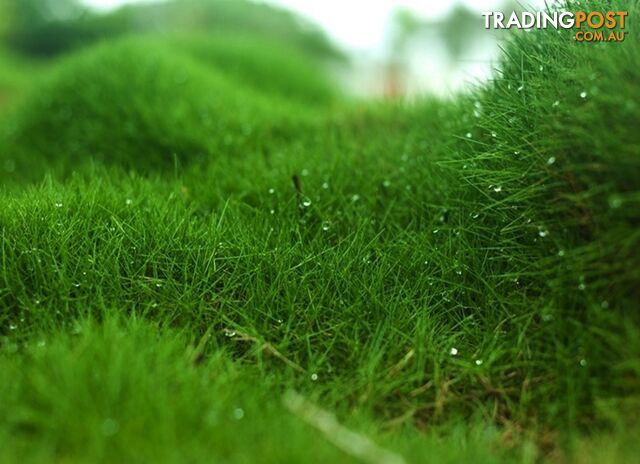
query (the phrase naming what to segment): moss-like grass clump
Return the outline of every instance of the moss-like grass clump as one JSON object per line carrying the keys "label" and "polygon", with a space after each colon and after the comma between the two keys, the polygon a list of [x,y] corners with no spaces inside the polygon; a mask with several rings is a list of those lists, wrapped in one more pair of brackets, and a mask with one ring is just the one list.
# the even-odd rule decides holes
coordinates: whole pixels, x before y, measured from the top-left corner
{"label": "moss-like grass clump", "polygon": [[[105,45],[71,58],[12,116],[0,156],[18,163],[4,174],[11,187],[1,194],[0,367],[13,381],[0,385],[7,413],[0,420],[0,459],[99,461],[366,461],[382,454],[391,462],[422,461],[427,455],[446,462],[629,462],[639,452],[637,414],[640,397],[639,287],[640,115],[640,48],[635,40],[601,46],[573,43],[569,34],[549,30],[515,36],[506,47],[500,75],[492,82],[453,102],[419,101],[409,105],[347,103],[321,79],[308,80],[304,70],[290,73],[292,94],[284,80],[271,80],[265,91],[254,75],[271,72],[261,59],[242,63],[202,38],[165,40],[155,48],[137,40]],[[638,30],[638,7],[613,3],[629,10],[628,35]],[[27,182],[39,165],[50,173],[42,183]],[[336,426],[318,407],[331,411],[355,436]],[[253,51],[262,46],[221,38]]]}

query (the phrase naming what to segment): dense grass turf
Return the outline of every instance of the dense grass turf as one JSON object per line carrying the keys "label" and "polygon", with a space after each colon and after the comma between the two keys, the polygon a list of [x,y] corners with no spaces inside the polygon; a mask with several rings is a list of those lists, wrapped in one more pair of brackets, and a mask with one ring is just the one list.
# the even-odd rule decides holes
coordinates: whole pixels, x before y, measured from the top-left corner
{"label": "dense grass turf", "polygon": [[[567,34],[548,31],[518,35],[506,48],[501,74],[495,81],[454,102],[421,101],[411,105],[363,106],[340,101],[322,80],[308,79],[291,60],[291,96],[284,77],[262,94],[253,72],[273,72],[257,59],[230,69],[229,55],[199,39],[173,39],[154,45],[138,40],[107,44],[67,60],[9,121],[0,154],[8,187],[1,197],[0,368],[13,381],[0,387],[8,412],[0,421],[0,457],[7,459],[90,461],[138,460],[333,461],[384,456],[387,461],[528,462],[544,459],[584,462],[627,462],[640,451],[635,441],[640,396],[639,287],[640,109],[638,102],[640,51],[637,40],[599,46],[575,44]],[[330,410],[357,435],[351,437],[316,408]],[[638,29],[638,7],[628,5],[630,36]],[[235,45],[244,50],[264,49],[243,39]],[[36,184],[27,182],[45,171],[51,175]]]}
{"label": "dense grass turf", "polygon": [[[287,57],[273,53],[273,48],[260,44],[250,48],[241,42],[208,40],[209,48],[200,41],[175,40],[163,46],[149,40],[128,40],[116,44],[110,43],[74,57],[63,63],[4,128],[5,149],[21,167],[17,171],[39,178],[48,170],[75,168],[91,159],[145,171],[172,168],[176,162],[188,163],[198,160],[235,156],[247,157],[275,147],[280,139],[290,138],[316,118],[313,111],[319,103],[329,104],[331,97],[328,84],[320,77],[308,78],[314,67],[311,62],[297,59],[295,53]],[[222,50],[230,50],[232,44],[237,46],[252,66],[237,67]],[[272,78],[288,66],[290,71],[306,69],[289,82]],[[272,81],[273,93],[257,93],[258,80]],[[203,48],[211,52],[203,61],[192,59],[189,54],[202,53]],[[308,109],[310,99],[314,108]]]}

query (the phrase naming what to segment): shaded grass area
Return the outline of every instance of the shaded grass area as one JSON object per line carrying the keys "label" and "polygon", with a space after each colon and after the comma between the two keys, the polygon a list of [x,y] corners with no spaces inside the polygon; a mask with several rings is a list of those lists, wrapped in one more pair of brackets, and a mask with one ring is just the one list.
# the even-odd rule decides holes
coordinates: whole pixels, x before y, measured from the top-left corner
{"label": "shaded grass area", "polygon": [[[200,39],[171,39],[154,47],[139,39],[104,45],[67,60],[21,110],[8,117],[1,150],[6,190],[2,195],[2,269],[0,275],[0,325],[3,371],[16,381],[0,387],[11,408],[0,428],[6,460],[25,452],[32,460],[204,460],[329,461],[361,458],[354,449],[341,450],[281,402],[282,394],[293,389],[334,414],[348,426],[410,461],[534,462],[538,459],[584,462],[624,462],[635,456],[640,365],[637,304],[640,276],[638,94],[640,54],[636,41],[598,46],[572,43],[570,35],[549,30],[515,37],[506,48],[501,74],[495,81],[454,102],[421,101],[411,105],[365,106],[340,100],[325,82],[294,71],[261,94],[255,72],[275,72],[258,59],[231,69],[225,50]],[[264,48],[241,39],[237,47],[259,55]],[[637,29],[637,7],[628,6],[630,35]],[[282,56],[291,70],[306,68],[298,58]],[[127,69],[127,80],[104,69]],[[44,183],[28,182],[50,172]]]}

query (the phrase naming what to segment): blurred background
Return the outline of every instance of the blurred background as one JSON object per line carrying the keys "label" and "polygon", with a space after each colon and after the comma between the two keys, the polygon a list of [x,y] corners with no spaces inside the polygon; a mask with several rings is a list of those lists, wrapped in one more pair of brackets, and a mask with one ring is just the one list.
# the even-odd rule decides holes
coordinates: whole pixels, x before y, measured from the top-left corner
{"label": "blurred background", "polygon": [[[381,0],[367,1],[303,0],[0,0],[0,105],[19,95],[23,85],[49,61],[82,47],[127,35],[146,34],[169,35],[183,33],[218,34],[248,34],[260,36],[288,47],[292,46],[321,61],[332,72],[347,94],[370,98],[400,98],[426,94],[448,96],[489,77],[495,67],[502,33],[483,29],[482,11],[504,11],[524,9],[516,0]],[[527,4],[534,8],[544,7],[544,0],[530,0]]]}

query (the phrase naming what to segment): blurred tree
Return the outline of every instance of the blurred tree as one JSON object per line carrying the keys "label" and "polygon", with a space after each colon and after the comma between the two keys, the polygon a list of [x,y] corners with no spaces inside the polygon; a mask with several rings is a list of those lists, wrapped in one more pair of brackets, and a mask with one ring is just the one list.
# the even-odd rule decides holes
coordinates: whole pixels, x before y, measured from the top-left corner
{"label": "blurred tree", "polygon": [[55,55],[98,40],[128,34],[212,32],[239,33],[278,40],[301,49],[309,55],[321,58],[342,59],[343,55],[330,43],[323,31],[311,23],[286,10],[244,0],[174,0],[153,4],[128,5],[108,14],[97,14],[80,5],[77,0],[0,0],[0,8],[5,10],[8,23],[4,36],[6,43],[13,48],[22,52],[35,55]]}

